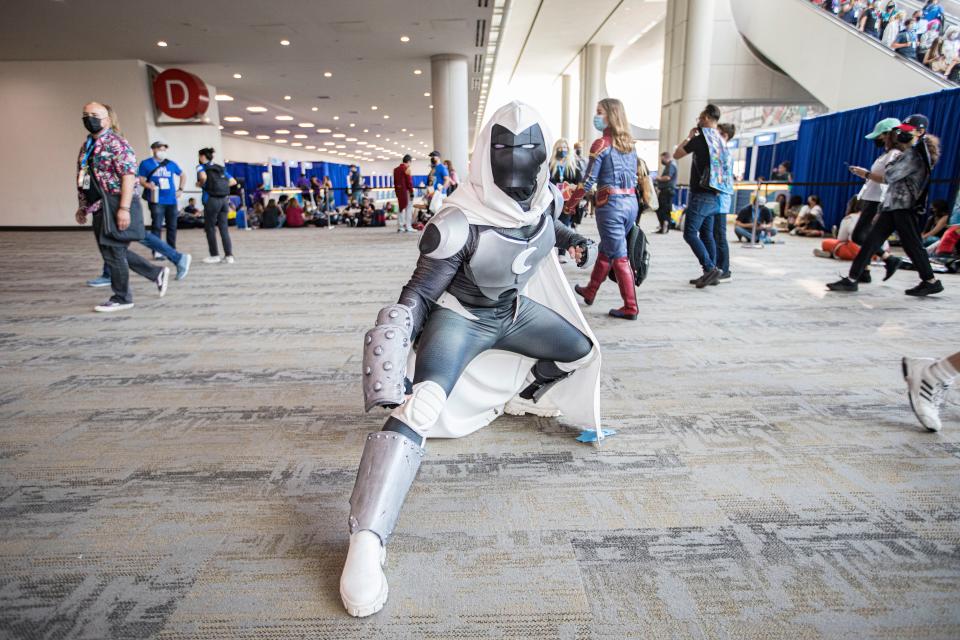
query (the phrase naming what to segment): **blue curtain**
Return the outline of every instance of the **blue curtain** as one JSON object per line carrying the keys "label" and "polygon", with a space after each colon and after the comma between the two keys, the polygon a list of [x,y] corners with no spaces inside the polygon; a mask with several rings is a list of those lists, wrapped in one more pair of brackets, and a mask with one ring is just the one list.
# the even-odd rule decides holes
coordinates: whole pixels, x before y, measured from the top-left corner
{"label": "blue curtain", "polygon": [[272,166],[273,187],[286,187],[287,185],[286,167],[283,165],[278,166]]}
{"label": "blue curtain", "polygon": [[[821,198],[827,229],[839,223],[845,209],[846,202],[859,191],[860,182],[851,175],[844,163],[869,167],[879,153],[873,142],[863,138],[879,120],[886,117],[904,118],[915,113],[922,113],[930,119],[930,132],[941,138],[942,157],[934,169],[933,180],[956,180],[960,171],[960,96],[958,88],[821,116],[802,121],[795,151],[794,182],[857,182],[853,185],[796,187],[790,191],[803,196],[816,193]],[[946,199],[951,202],[957,188],[957,184],[932,184],[929,199]]]}
{"label": "blue curtain", "polygon": [[253,193],[262,182],[262,175],[267,169],[267,165],[261,164],[254,164],[238,162],[228,162],[225,166],[228,172],[243,185],[247,199],[247,205],[251,204],[251,200]]}
{"label": "blue curtain", "polygon": [[753,152],[754,152],[754,147],[747,147],[745,152],[744,177],[745,180],[749,180],[755,177],[750,175],[750,170]]}

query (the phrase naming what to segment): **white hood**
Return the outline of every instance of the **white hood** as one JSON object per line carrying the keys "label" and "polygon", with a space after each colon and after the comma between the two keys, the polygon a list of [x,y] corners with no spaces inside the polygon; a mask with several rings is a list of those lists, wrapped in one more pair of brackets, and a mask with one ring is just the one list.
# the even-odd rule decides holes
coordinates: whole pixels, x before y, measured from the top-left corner
{"label": "white hood", "polygon": [[[531,106],[521,102],[513,101],[499,108],[487,122],[476,138],[476,143],[471,156],[469,176],[444,203],[444,207],[456,207],[464,213],[471,224],[488,225],[504,228],[517,228],[533,224],[550,205],[554,198],[549,187],[549,157],[554,140],[548,128],[537,111]],[[539,124],[545,141],[547,158],[539,169],[536,188],[529,211],[525,211],[495,184],[491,163],[491,129],[495,123],[515,133],[519,133],[535,124]]]}

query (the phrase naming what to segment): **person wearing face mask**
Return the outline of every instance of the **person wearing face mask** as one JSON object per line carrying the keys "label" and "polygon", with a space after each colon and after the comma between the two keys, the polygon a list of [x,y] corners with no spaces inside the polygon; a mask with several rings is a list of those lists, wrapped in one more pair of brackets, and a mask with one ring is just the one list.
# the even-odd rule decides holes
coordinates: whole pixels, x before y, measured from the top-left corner
{"label": "person wearing face mask", "polygon": [[636,300],[635,276],[628,257],[627,237],[637,218],[639,206],[637,198],[638,160],[622,101],[608,98],[598,101],[594,118],[594,127],[603,134],[591,145],[589,161],[584,182],[566,203],[569,209],[595,187],[596,219],[601,238],[598,257],[587,287],[574,286],[576,293],[582,297],[585,304],[592,305],[599,288],[610,272],[614,272],[623,302],[622,307],[609,310],[609,315],[620,319],[636,320],[639,311]]}
{"label": "person wearing face mask", "polygon": [[671,219],[672,205],[677,185],[678,176],[677,167],[669,152],[663,151],[660,157],[662,168],[655,181],[658,197],[658,206],[657,215],[660,227],[655,233],[660,234],[665,234],[669,231]]}
{"label": "person wearing face mask", "polygon": [[[550,181],[563,191],[564,184],[577,185],[583,181],[583,176],[569,151],[569,147],[566,139],[560,138],[554,144],[550,161]],[[558,217],[561,223],[575,228],[573,214],[565,212]],[[576,208],[580,208],[581,204],[577,203]]]}
{"label": "person wearing face mask", "polygon": [[166,293],[170,269],[153,265],[141,256],[127,250],[130,242],[144,237],[143,221],[139,201],[135,201],[137,164],[134,152],[120,131],[117,116],[109,106],[98,102],[85,104],[81,120],[89,135],[80,150],[77,165],[77,189],[79,206],[75,216],[77,224],[85,224],[88,215],[93,215],[93,228],[98,247],[109,272],[112,295],[110,299],[94,308],[98,312],[114,312],[132,308],[134,304],[129,285],[129,273],[130,269],[155,283],[161,297]]}
{"label": "person wearing face mask", "polygon": [[176,219],[178,212],[178,198],[182,196],[186,182],[186,176],[177,164],[167,157],[168,144],[158,139],[151,144],[152,157],[143,160],[138,169],[138,174],[144,198],[148,202],[151,215],[151,230],[154,236],[160,237],[162,228],[166,227],[166,243],[171,247],[176,248],[176,238],[177,232]]}
{"label": "person wearing face mask", "polygon": [[[229,234],[228,223],[229,204],[227,199],[231,189],[237,182],[224,167],[213,163],[214,148],[203,148],[198,151],[197,184],[203,192],[205,232],[208,244],[209,256],[202,260],[207,264],[223,263],[232,264],[236,261],[232,251],[232,242]],[[216,229],[219,229],[224,255],[221,260],[218,250],[216,236]]]}
{"label": "person wearing face mask", "polygon": [[581,141],[574,142],[574,150],[575,162],[582,175],[585,174],[587,166],[587,159],[584,155],[583,150],[583,146]]}
{"label": "person wearing face mask", "polygon": [[[598,344],[578,308],[555,257],[554,248],[564,248],[587,269],[592,243],[556,221],[564,199],[549,179],[548,155],[552,140],[540,115],[527,104],[514,102],[498,109],[478,134],[467,177],[422,232],[418,264],[396,303],[383,308],[364,340],[363,385],[366,410],[381,406],[393,409],[382,430],[367,436],[350,502],[350,543],[340,583],[340,595],[349,615],[361,617],[380,611],[389,595],[383,568],[387,545],[425,453],[425,442],[432,438],[460,438],[480,429],[503,413],[559,416],[602,437],[598,400],[600,365]],[[416,360],[407,359],[416,342]]]}
{"label": "person wearing face mask", "polygon": [[[925,208],[931,173],[940,155],[939,139],[926,133],[928,123],[926,117],[916,113],[888,132],[894,137],[893,148],[901,152],[886,163],[882,177],[862,167],[850,167],[850,171],[859,177],[887,184],[878,213],[847,276],[827,285],[828,290],[839,292],[854,292],[858,290],[858,282],[866,265],[893,231],[897,231],[903,247],[921,278],[919,285],[905,291],[906,295],[921,297],[943,292],[943,285],[934,275],[920,236],[919,219]],[[887,280],[899,265],[898,261],[891,265],[888,261]]]}

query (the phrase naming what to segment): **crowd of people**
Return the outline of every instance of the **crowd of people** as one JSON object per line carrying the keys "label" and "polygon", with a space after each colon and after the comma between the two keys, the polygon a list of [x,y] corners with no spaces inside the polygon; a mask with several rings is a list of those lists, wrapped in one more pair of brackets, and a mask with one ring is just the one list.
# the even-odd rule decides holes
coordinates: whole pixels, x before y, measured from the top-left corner
{"label": "crowd of people", "polygon": [[878,40],[900,55],[915,60],[935,72],[954,82],[960,83],[960,25],[950,24],[939,0],[926,0],[923,7],[912,12],[900,6],[893,0],[811,0],[816,4],[868,35]]}

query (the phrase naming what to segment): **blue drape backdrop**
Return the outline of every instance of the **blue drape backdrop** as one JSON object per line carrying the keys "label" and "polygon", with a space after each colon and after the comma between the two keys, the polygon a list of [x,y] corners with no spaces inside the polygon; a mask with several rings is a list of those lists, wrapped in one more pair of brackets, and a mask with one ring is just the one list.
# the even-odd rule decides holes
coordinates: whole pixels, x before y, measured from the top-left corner
{"label": "blue drape backdrop", "polygon": [[[796,147],[793,171],[795,182],[858,182],[849,186],[799,186],[792,188],[790,192],[804,196],[815,194],[821,197],[827,230],[839,223],[845,209],[846,202],[860,190],[859,182],[850,174],[844,162],[869,168],[879,153],[873,142],[864,138],[879,120],[888,117],[904,118],[915,113],[922,113],[930,119],[930,133],[941,138],[942,157],[934,170],[933,179],[957,180],[960,173],[960,88],[958,88],[821,116],[802,121]],[[957,184],[932,184],[930,191],[930,200],[945,199],[952,202],[957,190]]]}
{"label": "blue drape backdrop", "polygon": [[[321,182],[325,176],[329,176],[335,188],[335,205],[341,207],[346,205],[348,198],[345,191],[349,166],[344,164],[324,162],[313,162],[311,169],[301,170],[299,166],[290,168],[291,186],[295,186],[298,178],[302,175],[308,178],[317,177]],[[262,181],[262,174],[269,169],[272,173],[274,187],[287,187],[286,167],[238,162],[227,162],[226,169],[236,178],[243,181],[248,198]]]}

